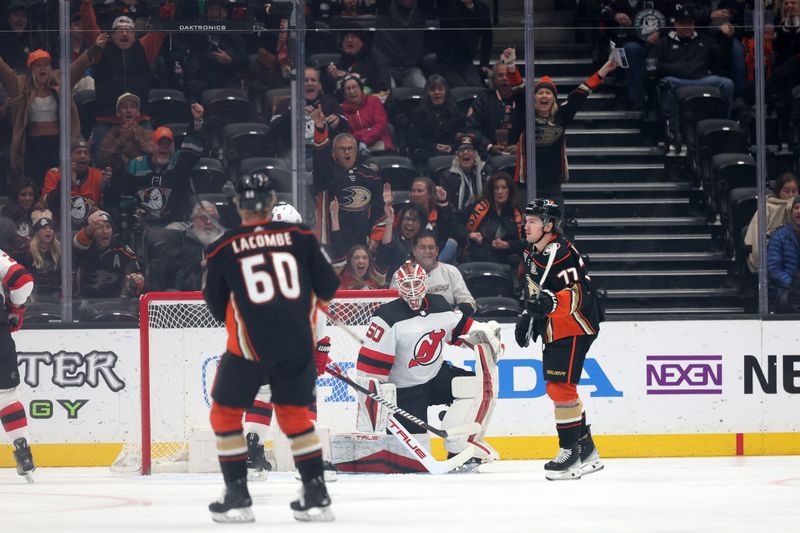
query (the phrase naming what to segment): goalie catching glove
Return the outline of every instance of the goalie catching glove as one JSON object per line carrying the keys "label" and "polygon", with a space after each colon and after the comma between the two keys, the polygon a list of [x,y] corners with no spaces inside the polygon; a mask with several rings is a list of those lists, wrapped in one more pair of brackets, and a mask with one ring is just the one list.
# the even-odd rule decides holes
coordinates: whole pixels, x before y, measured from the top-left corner
{"label": "goalie catching glove", "polygon": [[487,344],[491,351],[491,355],[495,360],[499,358],[502,353],[504,348],[501,341],[500,332],[500,327],[498,323],[494,321],[483,323],[474,321],[468,333],[459,337],[464,342],[470,346],[475,346],[479,344]]}

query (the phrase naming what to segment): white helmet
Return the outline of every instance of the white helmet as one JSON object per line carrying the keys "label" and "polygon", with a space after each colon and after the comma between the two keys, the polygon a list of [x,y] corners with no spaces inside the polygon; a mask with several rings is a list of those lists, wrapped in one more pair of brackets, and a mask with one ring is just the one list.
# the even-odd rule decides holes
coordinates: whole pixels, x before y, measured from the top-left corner
{"label": "white helmet", "polygon": [[302,217],[295,207],[288,203],[282,201],[277,203],[272,210],[271,217],[271,221],[278,221],[290,223],[302,223]]}
{"label": "white helmet", "polygon": [[427,292],[427,272],[419,265],[410,261],[406,261],[396,272],[398,291],[401,297],[409,306],[414,311],[419,310]]}

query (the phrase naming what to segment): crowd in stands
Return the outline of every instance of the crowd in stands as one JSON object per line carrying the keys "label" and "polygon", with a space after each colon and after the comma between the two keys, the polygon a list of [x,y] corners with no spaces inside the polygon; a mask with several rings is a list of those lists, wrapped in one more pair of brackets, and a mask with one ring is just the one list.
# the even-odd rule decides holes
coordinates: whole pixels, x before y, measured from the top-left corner
{"label": "crowd in stands", "polygon": [[[569,179],[568,145],[569,125],[591,94],[613,76],[626,85],[630,109],[656,112],[665,124],[665,144],[680,147],[684,140],[680,107],[681,87],[715,86],[726,104],[724,118],[745,119],[754,106],[752,29],[746,23],[748,1],[724,0],[687,3],[635,0],[603,1],[596,12],[604,42],[612,41],[626,52],[629,67],[622,72],[613,56],[559,102],[557,84],[547,76],[527,81],[511,46],[496,54],[490,4],[484,0],[317,0],[305,2],[307,64],[296,69],[304,87],[305,145],[315,209],[309,221],[341,272],[344,289],[389,287],[394,270],[410,258],[424,265],[438,285],[455,288],[454,306],[477,309],[455,265],[471,262],[497,263],[513,278],[524,244],[522,207],[526,201],[526,89],[535,94],[537,173],[540,193],[563,203],[561,184]],[[199,290],[206,245],[237,220],[226,192],[244,170],[263,170],[278,177],[288,171],[293,111],[288,91],[294,40],[279,2],[225,1],[72,0],[70,83],[71,208],[76,294],[83,298],[132,298],[146,291]],[[0,138],[0,146],[9,156],[6,204],[1,212],[14,226],[10,241],[0,245],[33,270],[38,285],[35,301],[58,301],[60,289],[59,267],[63,244],[55,237],[60,218],[59,123],[60,84],[56,2],[0,1],[0,81],[5,93],[3,111],[8,133]],[[767,84],[771,107],[792,109],[794,87],[800,83],[800,11],[797,0],[783,0],[768,33],[769,64]],[[781,217],[770,216],[770,265],[773,242],[794,241],[774,224],[796,222],[789,208]],[[254,20],[267,31],[216,31],[214,24]],[[179,31],[173,21],[203,21],[212,29]],[[281,198],[286,200],[292,188],[282,181]],[[775,196],[790,201],[782,185]],[[49,22],[51,32],[33,29]]]}

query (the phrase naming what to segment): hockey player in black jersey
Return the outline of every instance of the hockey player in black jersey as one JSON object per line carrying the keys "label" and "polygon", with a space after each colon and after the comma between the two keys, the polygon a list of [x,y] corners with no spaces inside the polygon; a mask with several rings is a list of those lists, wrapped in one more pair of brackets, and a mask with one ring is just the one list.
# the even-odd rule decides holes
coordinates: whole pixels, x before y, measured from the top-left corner
{"label": "hockey player in black jersey", "polygon": [[557,228],[561,215],[561,208],[551,199],[537,199],[527,204],[525,231],[528,244],[524,252],[524,283],[525,311],[521,314],[516,325],[515,338],[520,347],[527,347],[531,340],[535,342],[540,334],[543,338],[543,366],[547,394],[553,402],[560,450],[556,457],[545,465],[545,477],[550,480],[575,479],[603,468],[586,420],[586,416],[577,389],[586,355],[599,330],[602,315],[597,296],[592,289],[584,261],[574,245],[559,234]]}
{"label": "hockey player in black jersey", "polygon": [[211,424],[217,438],[217,449],[226,488],[223,498],[209,506],[213,520],[220,522],[249,522],[254,520],[247,484],[247,444],[243,433],[242,414],[251,405],[265,378],[270,384],[275,414],[280,428],[287,436],[303,484],[299,499],[291,503],[295,518],[304,521],[331,521],[333,517],[323,476],[322,447],[308,409],[313,400],[316,371],[313,353],[315,342],[311,315],[320,301],[330,300],[339,286],[338,277],[310,229],[302,225],[268,220],[275,201],[274,186],[266,174],[259,172],[243,177],[237,187],[237,206],[242,219],[242,226],[226,232],[208,248],[204,296],[210,312],[216,319],[225,323],[228,337],[226,349],[220,361],[212,391]]}
{"label": "hockey player in black jersey", "polygon": [[[427,275],[421,266],[408,261],[401,266],[396,275],[399,298],[380,306],[373,314],[358,356],[356,368],[367,381],[374,379],[382,397],[391,396],[396,390],[397,406],[426,422],[428,406],[443,404],[449,406],[442,422],[442,429],[446,430],[474,422],[481,426],[479,433],[454,440],[445,440],[445,446],[451,457],[473,444],[476,463],[497,459],[500,455],[483,439],[497,396],[497,378],[496,361],[502,350],[497,322],[479,323],[457,311],[439,294],[427,294]],[[463,340],[473,346],[484,342],[489,353],[476,349],[476,373],[456,367],[444,360],[442,350],[444,343],[460,344]],[[385,421],[376,402],[362,396],[359,405],[359,427],[374,431],[385,429]],[[424,429],[398,418],[410,433],[424,433]],[[369,421],[367,428],[363,422],[365,418]]]}

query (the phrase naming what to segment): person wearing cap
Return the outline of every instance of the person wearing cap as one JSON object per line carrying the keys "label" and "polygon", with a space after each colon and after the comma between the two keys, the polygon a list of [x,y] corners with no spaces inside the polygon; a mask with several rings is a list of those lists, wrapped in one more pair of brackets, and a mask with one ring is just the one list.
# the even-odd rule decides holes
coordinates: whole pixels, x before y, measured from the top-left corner
{"label": "person wearing cap", "polygon": [[19,262],[33,275],[34,289],[30,299],[34,302],[59,302],[61,290],[61,266],[62,246],[57,234],[52,212],[48,209],[34,210],[32,216],[32,238],[28,249]]}
{"label": "person wearing cap", "polygon": [[[129,92],[146,101],[151,88],[156,87],[156,81],[151,71],[151,67],[158,57],[166,32],[151,32],[138,39],[135,32],[134,21],[128,16],[123,15],[116,18],[112,23],[110,37],[103,44],[102,53],[95,63],[94,71],[96,95],[97,124],[93,130],[90,143],[101,147],[103,138],[115,123],[116,119],[117,101],[120,95]],[[101,34],[91,0],[82,0],[80,11],[84,31],[91,36]]]}
{"label": "person wearing cap", "polygon": [[[79,228],[93,209],[103,205],[103,190],[110,184],[111,176],[111,168],[103,170],[91,166],[88,143],[83,138],[75,138],[71,145],[71,156],[72,164],[71,183],[72,223],[75,228]],[[51,208],[56,213],[60,212],[60,167],[53,167],[47,172],[41,197],[41,204]]]}
{"label": "person wearing cap", "polygon": [[199,103],[193,103],[190,108],[193,118],[180,149],[176,151],[173,133],[168,127],[161,126],[154,131],[147,149],[147,154],[137,157],[130,162],[126,176],[113,176],[112,183],[113,194],[126,195],[136,199],[136,216],[151,226],[162,227],[170,222],[186,220],[189,214],[189,199],[192,193],[190,183],[191,173],[203,151],[203,121],[204,109]]}
{"label": "person wearing cap", "polygon": [[75,234],[72,242],[75,262],[75,266],[78,270],[78,285],[80,297],[88,299],[103,298],[135,297],[139,295],[144,287],[144,278],[139,268],[138,258],[131,248],[117,239],[114,235],[111,216],[105,211],[97,210],[88,217],[86,226]]}
{"label": "person wearing cap", "polygon": [[732,79],[718,75],[727,66],[731,43],[731,36],[720,33],[720,42],[695,30],[695,15],[691,6],[685,6],[675,13],[675,28],[657,42],[650,51],[650,57],[656,62],[656,76],[659,80],[658,87],[663,113],[669,124],[668,140],[672,150],[680,147],[680,120],[676,92],[679,88],[689,86],[712,86],[718,88],[729,104],[729,111],[733,108],[734,85]]}
{"label": "person wearing cap", "polygon": [[775,303],[776,312],[800,312],[800,196],[796,196],[792,201],[790,214],[788,223],[776,231],[768,241],[767,267],[769,282],[769,293],[771,298]]}
{"label": "person wearing cap", "polygon": [[372,51],[372,32],[366,30],[356,23],[347,23],[341,28],[342,34],[341,47],[342,53],[338,61],[325,67],[325,75],[323,81],[323,87],[328,94],[342,89],[342,84],[346,76],[350,74],[356,74],[361,79],[365,93],[385,97],[390,89],[391,83],[391,74],[383,58]]}
{"label": "person wearing cap", "polygon": [[96,161],[100,168],[110,167],[114,175],[120,175],[127,171],[129,163],[135,158],[145,154],[153,132],[149,125],[149,118],[140,112],[140,98],[132,93],[123,93],[117,100],[117,108],[116,123],[104,137],[97,153]]}
{"label": "person wearing cap", "polygon": [[447,200],[458,212],[482,195],[484,184],[489,175],[490,166],[482,160],[475,146],[473,136],[465,135],[461,139],[453,159],[449,172],[443,173],[440,177],[440,185],[447,190]]}
{"label": "person wearing cap", "polygon": [[[11,105],[13,128],[10,155],[12,170],[19,176],[24,175],[32,179],[37,190],[41,189],[45,173],[50,168],[59,164],[59,119],[60,71],[52,69],[50,55],[46,50],[39,49],[30,53],[27,60],[28,70],[27,74],[18,74],[0,57],[0,81],[8,94]],[[104,43],[103,37],[98,37],[95,43],[70,65],[70,80],[73,87],[80,79]],[[74,101],[69,98],[71,114],[70,131],[77,135],[80,131],[79,116]]]}
{"label": "person wearing cap", "polygon": [[525,126],[524,80],[515,65],[516,58],[514,48],[506,48],[502,54],[499,62],[494,65],[491,76],[492,91],[484,91],[474,99],[467,113],[466,129],[475,135],[478,148],[485,155],[499,155],[516,154],[516,143]]}
{"label": "person wearing cap", "polygon": [[[616,60],[611,55],[599,70],[568,94],[566,101],[560,106],[557,102],[557,87],[550,77],[544,76],[534,86],[534,102],[536,121],[536,196],[550,198],[560,206],[564,205],[561,184],[569,179],[566,142],[566,129],[591,94],[598,89],[608,75],[617,68]],[[524,198],[526,185],[526,136],[524,131],[518,141],[517,158],[514,179]]]}
{"label": "person wearing cap", "polygon": [[31,31],[29,24],[29,7],[24,0],[12,0],[5,11],[6,16],[0,25],[0,54],[0,55],[12,69],[21,74],[27,72],[27,56],[32,51],[44,47],[40,32]]}

